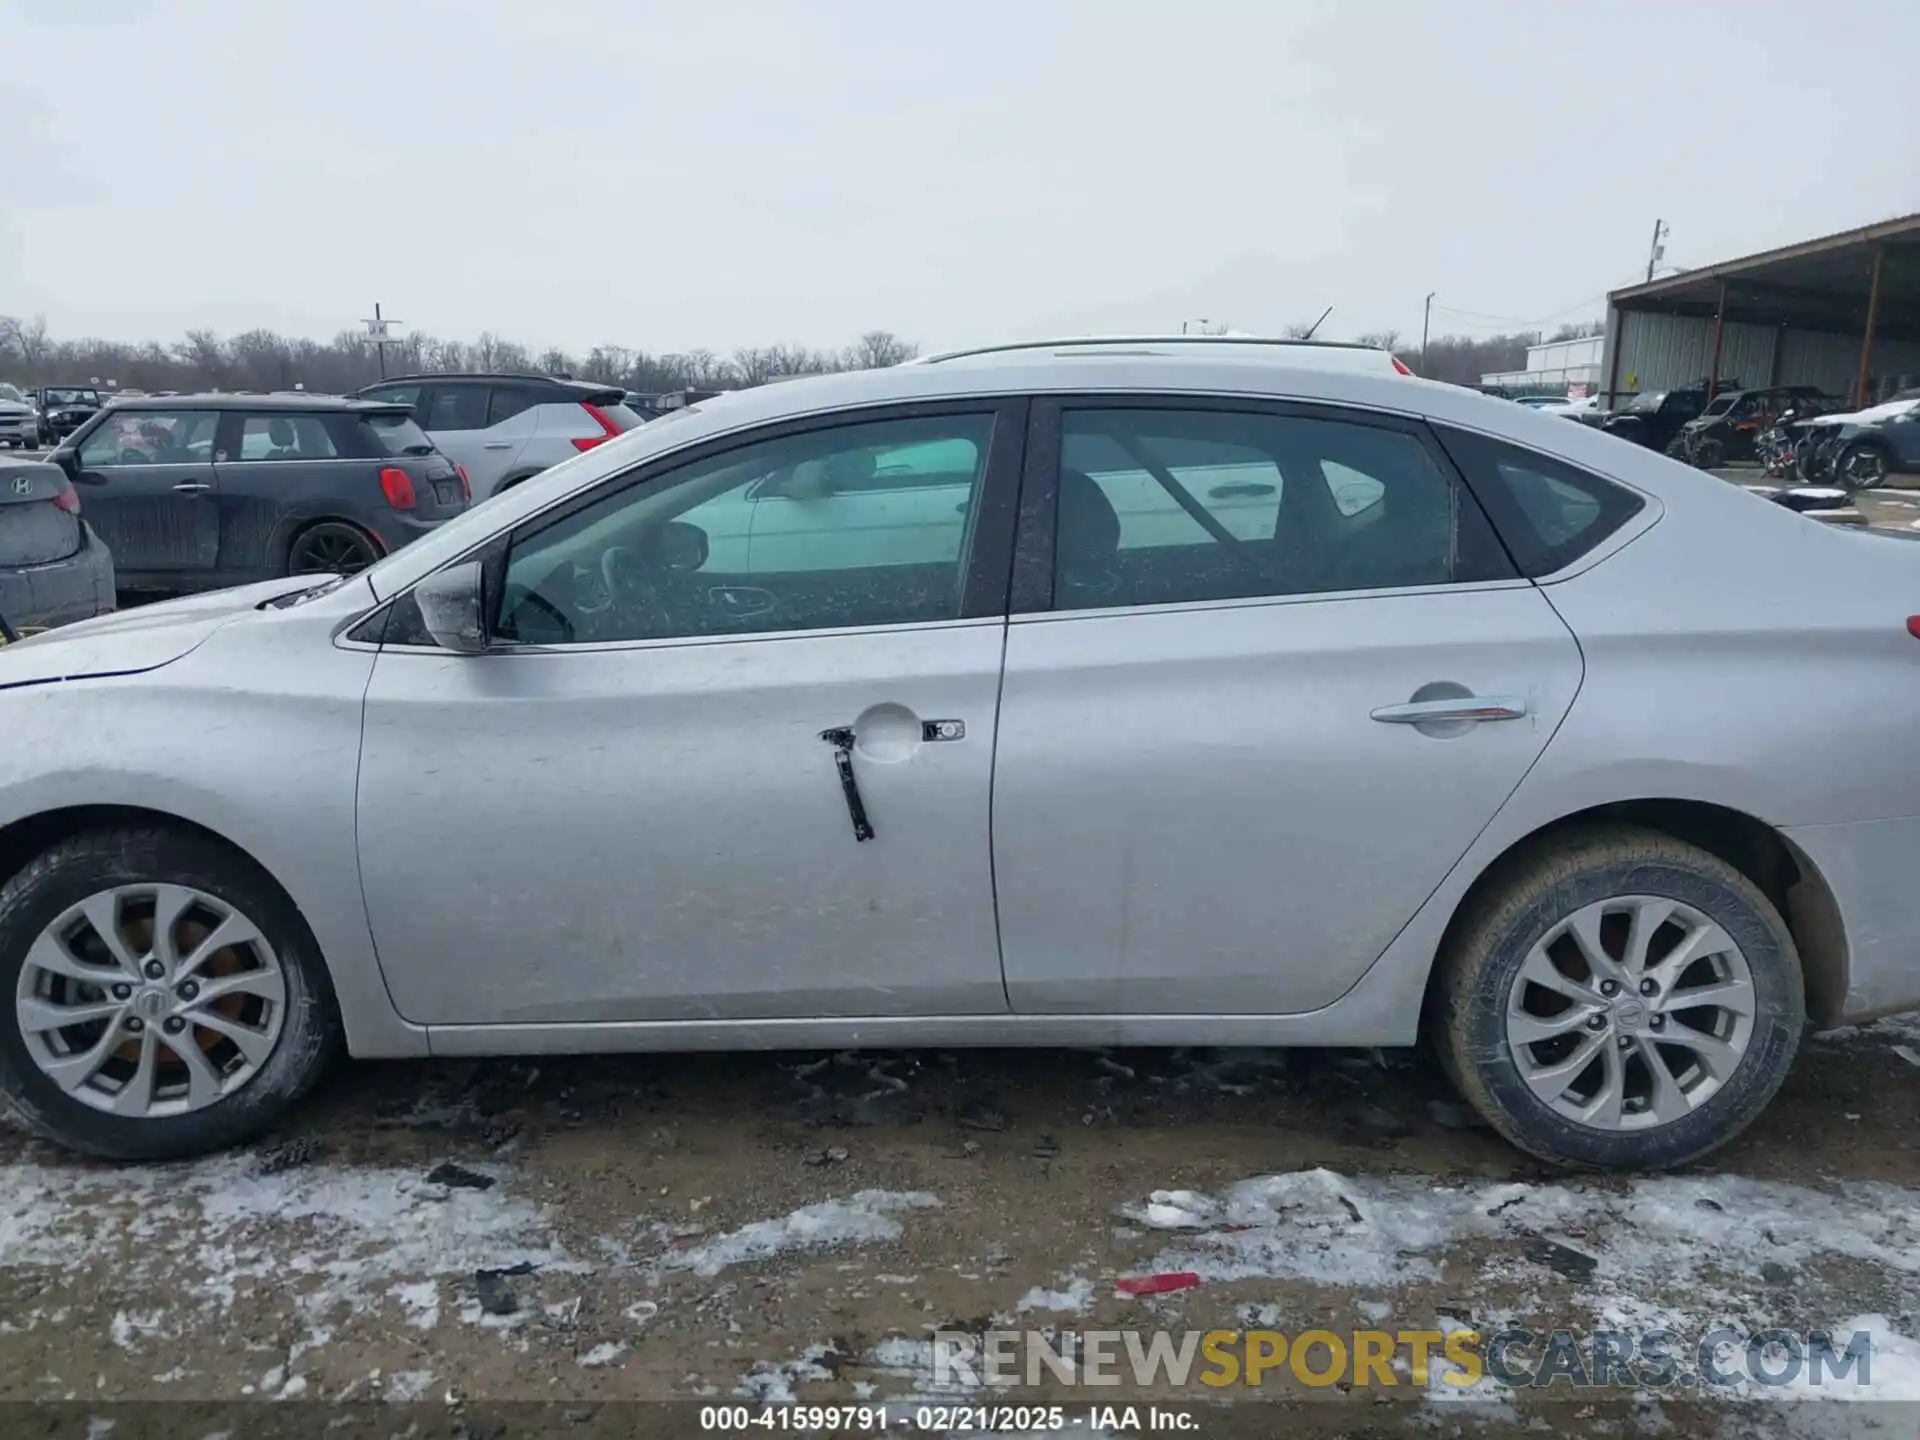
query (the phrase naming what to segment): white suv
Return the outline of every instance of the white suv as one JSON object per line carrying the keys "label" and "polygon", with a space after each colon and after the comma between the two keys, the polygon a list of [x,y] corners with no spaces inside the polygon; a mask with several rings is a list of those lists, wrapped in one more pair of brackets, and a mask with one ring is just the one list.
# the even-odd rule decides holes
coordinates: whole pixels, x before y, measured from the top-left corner
{"label": "white suv", "polygon": [[395,377],[357,391],[359,397],[411,405],[416,419],[437,448],[465,470],[477,503],[643,422],[627,405],[624,389],[542,375],[484,374],[436,374]]}

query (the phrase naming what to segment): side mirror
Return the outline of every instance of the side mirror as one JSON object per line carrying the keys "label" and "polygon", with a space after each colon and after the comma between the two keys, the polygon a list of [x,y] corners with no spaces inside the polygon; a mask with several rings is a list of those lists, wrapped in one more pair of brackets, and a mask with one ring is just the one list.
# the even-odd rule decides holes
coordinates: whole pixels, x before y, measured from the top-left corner
{"label": "side mirror", "polygon": [[692,523],[678,520],[665,522],[654,534],[649,549],[651,561],[661,569],[672,571],[695,571],[704,566],[709,556],[709,539],[704,529]]}
{"label": "side mirror", "polygon": [[436,644],[454,653],[467,655],[483,653],[488,649],[483,598],[483,567],[479,561],[467,561],[435,573],[420,582],[413,592],[426,628]]}

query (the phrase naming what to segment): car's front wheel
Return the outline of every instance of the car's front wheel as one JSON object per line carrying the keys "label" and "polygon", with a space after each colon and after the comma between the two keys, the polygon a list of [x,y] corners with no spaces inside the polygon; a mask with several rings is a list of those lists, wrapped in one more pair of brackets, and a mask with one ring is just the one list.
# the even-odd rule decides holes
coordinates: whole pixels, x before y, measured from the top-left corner
{"label": "car's front wheel", "polygon": [[1750,880],[1718,857],[1659,832],[1614,826],[1566,836],[1505,870],[1474,903],[1452,932],[1436,981],[1432,1031],[1443,1063],[1464,1097],[1506,1138],[1536,1156],[1566,1166],[1664,1168],[1691,1161],[1733,1138],[1763,1110],[1790,1069],[1805,1022],[1803,976],[1794,942],[1773,905]]}
{"label": "car's front wheel", "polygon": [[86,831],[54,845],[0,887],[0,982],[12,1004],[0,1004],[0,1087],[18,1115],[35,1131],[73,1149],[124,1161],[167,1159],[219,1149],[253,1137],[314,1083],[339,1040],[334,998],[305,926],[286,895],[248,859],[205,835],[183,829],[143,826]]}

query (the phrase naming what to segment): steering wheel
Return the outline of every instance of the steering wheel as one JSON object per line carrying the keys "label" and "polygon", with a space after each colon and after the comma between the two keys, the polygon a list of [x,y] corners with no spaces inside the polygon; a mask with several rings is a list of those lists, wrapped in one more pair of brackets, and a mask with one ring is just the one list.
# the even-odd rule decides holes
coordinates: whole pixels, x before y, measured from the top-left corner
{"label": "steering wheel", "polygon": [[[523,608],[537,612],[553,623],[559,638],[557,643],[569,643],[577,638],[576,628],[572,620],[544,595],[532,590],[525,590],[516,598],[515,612]],[[543,643],[536,640],[522,643]],[[515,627],[516,634],[520,628],[516,622]]]}

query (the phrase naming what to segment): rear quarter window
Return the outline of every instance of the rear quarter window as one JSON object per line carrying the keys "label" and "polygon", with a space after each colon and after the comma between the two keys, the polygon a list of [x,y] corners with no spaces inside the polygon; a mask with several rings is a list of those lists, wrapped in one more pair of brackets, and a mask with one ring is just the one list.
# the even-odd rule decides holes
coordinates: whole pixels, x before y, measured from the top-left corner
{"label": "rear quarter window", "polygon": [[1552,574],[1591,552],[1644,508],[1644,498],[1626,488],[1564,462],[1482,435],[1436,426],[1442,444],[1477,494],[1521,574],[1532,579]]}

